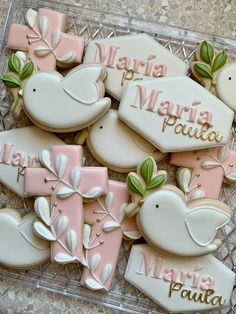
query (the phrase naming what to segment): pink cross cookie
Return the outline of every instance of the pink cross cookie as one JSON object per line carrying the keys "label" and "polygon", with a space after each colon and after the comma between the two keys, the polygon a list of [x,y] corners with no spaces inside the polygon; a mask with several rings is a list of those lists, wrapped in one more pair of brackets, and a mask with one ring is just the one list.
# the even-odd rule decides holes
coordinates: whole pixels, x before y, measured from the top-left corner
{"label": "pink cross cookie", "polygon": [[84,46],[84,38],[71,34],[64,33],[66,25],[66,15],[62,13],[45,8],[40,8],[38,13],[30,8],[27,12],[25,19],[27,25],[13,24],[10,26],[7,44],[8,49],[28,51],[28,58],[36,62],[40,70],[53,70],[56,68],[56,64],[60,66],[67,66],[76,63],[76,64],[81,62]]}
{"label": "pink cross cookie", "polygon": [[177,179],[180,187],[186,195],[187,200],[203,197],[218,199],[223,181],[224,179],[230,182],[236,182],[236,150],[232,150],[226,145],[219,147],[206,149],[195,151],[173,153],[171,154],[170,163],[179,167],[188,167],[186,168],[179,168],[177,172]]}
{"label": "pink cross cookie", "polygon": [[50,151],[43,150],[39,158],[45,168],[27,168],[25,171],[25,193],[28,195],[38,195],[51,197],[50,206],[46,197],[39,197],[35,202],[35,211],[39,217],[44,222],[35,222],[34,229],[39,236],[52,242],[51,249],[52,260],[62,263],[66,263],[74,261],[79,261],[83,262],[83,256],[82,237],[84,220],[83,217],[83,198],[94,199],[108,192],[108,181],[107,168],[103,167],[83,167],[82,163],[83,157],[83,151],[81,146],[71,145],[57,145],[52,147]]}
{"label": "pink cross cookie", "polygon": [[114,181],[109,181],[109,192],[106,197],[99,198],[96,202],[84,204],[84,217],[85,221],[83,242],[84,241],[86,267],[84,267],[81,282],[90,289],[95,290],[103,289],[108,290],[110,287],[115,270],[123,236],[135,239],[139,238],[140,236],[137,230],[136,221],[134,217],[125,219],[124,214],[125,205],[130,202],[130,196],[127,189],[126,184]]}

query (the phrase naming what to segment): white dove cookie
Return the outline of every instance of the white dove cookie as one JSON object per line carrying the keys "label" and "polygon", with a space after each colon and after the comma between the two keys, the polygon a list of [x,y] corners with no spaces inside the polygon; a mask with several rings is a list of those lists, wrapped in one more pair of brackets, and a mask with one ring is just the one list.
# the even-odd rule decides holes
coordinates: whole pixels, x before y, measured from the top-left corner
{"label": "white dove cookie", "polygon": [[88,129],[78,133],[76,137],[76,143],[80,145],[82,144],[86,138],[87,145],[94,158],[98,160],[102,164],[115,171],[122,172],[127,172],[135,170],[138,164],[147,156],[152,156],[158,163],[165,155],[159,151],[151,144],[121,121],[118,117],[117,111],[110,109],[94,124]]}
{"label": "white dove cookie", "polygon": [[166,174],[162,172],[156,172],[156,167],[155,162],[150,156],[139,165],[137,174],[131,172],[128,176],[127,182],[130,192],[134,194],[133,198],[134,202],[128,205],[125,212],[130,216],[137,212],[137,223],[140,231],[149,244],[162,250],[175,255],[188,256],[196,256],[205,255],[214,251],[221,245],[221,241],[217,237],[217,230],[229,222],[232,214],[231,209],[225,204],[217,200],[205,199],[194,200],[187,203],[183,193],[177,187],[170,185],[162,186],[166,179]]}
{"label": "white dove cookie", "polygon": [[201,84],[219,98],[229,107],[236,113],[235,92],[236,68],[236,63],[228,63],[228,57],[226,51],[223,51],[216,53],[211,43],[207,41],[203,41],[198,47],[196,52],[195,61],[191,65],[191,69],[193,77]]}
{"label": "white dove cookie", "polygon": [[103,81],[106,77],[106,70],[102,65],[96,64],[89,64],[76,67],[63,77],[57,72],[39,72],[31,76],[25,85],[23,91],[24,109],[29,118],[39,127],[52,132],[69,132],[82,129],[90,125],[100,118],[109,108],[111,103],[110,99],[104,96],[105,90]]}
{"label": "white dove cookie", "polygon": [[218,74],[216,80],[216,95],[228,106],[235,112],[236,112],[236,94],[235,90],[236,82],[236,63],[228,63]]}
{"label": "white dove cookie", "polygon": [[35,266],[42,263],[46,261],[50,258],[50,251],[49,242],[41,239],[34,234],[33,227],[33,223],[37,221],[37,217],[34,213],[30,213],[22,218],[16,209],[5,208],[0,210],[0,264],[13,268],[26,268]]}

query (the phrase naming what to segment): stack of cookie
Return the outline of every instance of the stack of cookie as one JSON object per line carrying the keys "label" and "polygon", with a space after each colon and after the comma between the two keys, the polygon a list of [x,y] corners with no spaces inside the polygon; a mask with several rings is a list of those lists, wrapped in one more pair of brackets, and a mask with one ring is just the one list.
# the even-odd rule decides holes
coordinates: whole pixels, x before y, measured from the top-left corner
{"label": "stack of cookie", "polygon": [[[84,39],[76,35],[65,33],[65,14],[41,7],[37,12],[31,9],[26,12],[26,25],[14,24],[10,26],[7,47],[15,51],[9,56],[8,71],[2,77],[3,82],[12,95],[13,101],[11,110],[17,119],[26,114],[35,126],[1,132],[1,182],[21,197],[35,197],[34,210],[22,218],[15,209],[7,208],[0,210],[1,242],[2,254],[0,261],[3,265],[14,268],[25,268],[35,266],[50,259],[58,264],[81,263],[83,267],[81,283],[91,290],[109,290],[116,267],[123,237],[133,241],[143,237],[147,243],[133,245],[125,276],[127,280],[163,307],[172,312],[208,310],[224,307],[229,304],[234,282],[234,273],[212,255],[221,244],[218,231],[230,221],[233,211],[225,204],[218,200],[223,180],[232,183],[236,181],[236,154],[232,147],[232,136],[231,129],[235,111],[234,96],[235,64],[228,64],[226,51],[215,52],[213,46],[206,40],[199,45],[191,69],[194,80],[187,76],[189,66],[146,34],[138,34],[90,41],[85,49]],[[179,187],[167,184],[167,171],[157,170],[157,163],[171,152],[169,162],[179,168],[176,174]],[[86,167],[82,144],[86,143],[89,150],[101,167]],[[126,183],[111,180],[107,169],[127,174]],[[57,135],[76,131],[73,145],[67,145]],[[114,100],[119,101],[118,109],[114,109]],[[60,73],[69,68],[67,74]]]}

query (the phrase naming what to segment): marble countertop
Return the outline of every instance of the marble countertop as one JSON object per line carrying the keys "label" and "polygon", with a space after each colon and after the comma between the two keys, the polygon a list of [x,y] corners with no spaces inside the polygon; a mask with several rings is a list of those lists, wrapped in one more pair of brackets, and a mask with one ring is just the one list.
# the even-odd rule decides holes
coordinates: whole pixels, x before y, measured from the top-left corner
{"label": "marble countertop", "polygon": [[[93,8],[109,12],[113,12],[143,19],[176,25],[202,32],[206,32],[214,34],[235,37],[236,33],[236,25],[235,21],[236,11],[236,0],[202,0],[198,1],[192,0],[134,0],[84,0],[78,1],[72,0],[62,1],[64,2],[71,3],[86,7]],[[0,276],[0,314],[43,313],[47,314],[52,313],[63,314],[81,313],[119,313],[119,311],[113,310],[93,304],[81,301],[77,299],[64,296],[41,289],[33,288]],[[0,13],[7,0],[0,0]]]}

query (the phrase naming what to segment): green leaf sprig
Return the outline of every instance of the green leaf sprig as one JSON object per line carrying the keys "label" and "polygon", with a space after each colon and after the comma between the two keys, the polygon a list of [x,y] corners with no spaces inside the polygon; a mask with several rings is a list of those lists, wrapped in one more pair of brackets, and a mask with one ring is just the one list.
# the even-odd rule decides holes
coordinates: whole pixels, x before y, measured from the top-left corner
{"label": "green leaf sprig", "polygon": [[22,88],[22,84],[25,79],[32,75],[32,74],[34,70],[34,63],[31,61],[26,62],[22,67],[22,65],[19,57],[14,53],[12,53],[8,61],[8,68],[10,72],[1,76],[1,78],[6,87],[11,88]]}
{"label": "green leaf sprig", "polygon": [[216,54],[212,45],[207,41],[203,41],[201,44],[200,49],[200,61],[195,63],[194,65],[194,69],[195,71],[200,77],[205,78],[212,80],[214,79],[214,72],[218,71],[221,68],[225,65],[228,59],[227,53],[224,50]]}
{"label": "green leaf sprig", "polygon": [[128,174],[127,181],[127,186],[130,193],[135,194],[140,196],[139,201],[132,202],[127,205],[125,209],[126,214],[129,218],[137,213],[145,198],[146,194],[150,192],[150,190],[154,190],[161,188],[166,181],[167,177],[166,171],[161,171],[157,172],[157,169],[155,161],[152,157],[148,157],[143,161],[138,168],[138,173],[132,172]]}

